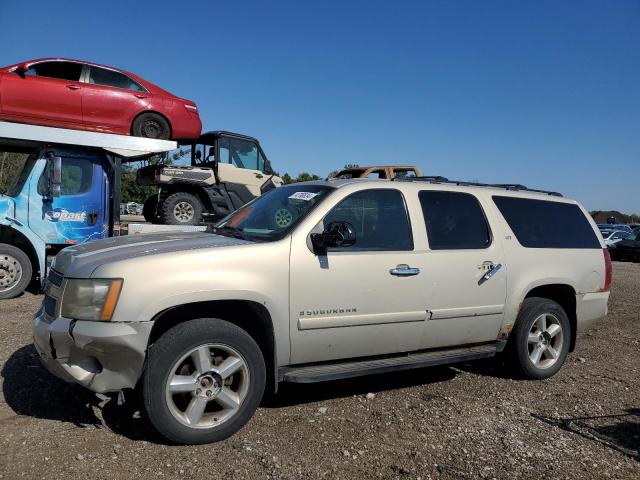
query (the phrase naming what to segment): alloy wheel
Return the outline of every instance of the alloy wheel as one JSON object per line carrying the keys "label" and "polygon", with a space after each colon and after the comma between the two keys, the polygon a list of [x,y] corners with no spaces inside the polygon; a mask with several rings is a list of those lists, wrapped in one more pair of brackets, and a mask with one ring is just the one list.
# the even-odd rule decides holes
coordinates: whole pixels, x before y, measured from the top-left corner
{"label": "alloy wheel", "polygon": [[181,423],[192,428],[211,428],[226,422],[238,412],[248,393],[249,385],[249,370],[246,361],[238,351],[228,345],[218,344],[206,344],[194,348],[181,357],[172,368],[166,383],[165,393],[167,405],[172,415]]}
{"label": "alloy wheel", "polygon": [[534,321],[530,328],[527,341],[528,345],[529,360],[537,368],[544,369],[549,368],[555,364],[560,356],[563,347],[564,337],[562,327],[560,321],[555,315],[549,313],[545,313],[538,316]]}
{"label": "alloy wheel", "polygon": [[194,208],[190,203],[186,202],[178,202],[174,208],[174,215],[176,219],[180,222],[188,222],[192,220],[194,216]]}

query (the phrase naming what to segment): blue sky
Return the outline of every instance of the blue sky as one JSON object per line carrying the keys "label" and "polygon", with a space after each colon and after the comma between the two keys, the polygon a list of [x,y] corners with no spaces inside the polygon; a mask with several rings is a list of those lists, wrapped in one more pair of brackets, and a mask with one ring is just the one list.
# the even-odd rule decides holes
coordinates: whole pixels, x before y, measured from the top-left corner
{"label": "blue sky", "polygon": [[347,163],[369,164],[388,163],[417,164],[426,173],[466,180],[522,183],[532,187],[557,190],[582,201],[588,209],[613,209],[640,214],[640,1],[440,1],[436,2],[324,1],[320,2],[112,1],[106,2],[0,0],[0,63],[5,65],[42,56],[63,56],[89,60],[124,68],[198,103],[205,129],[225,129],[257,136],[277,171],[295,174],[305,170],[322,175]]}

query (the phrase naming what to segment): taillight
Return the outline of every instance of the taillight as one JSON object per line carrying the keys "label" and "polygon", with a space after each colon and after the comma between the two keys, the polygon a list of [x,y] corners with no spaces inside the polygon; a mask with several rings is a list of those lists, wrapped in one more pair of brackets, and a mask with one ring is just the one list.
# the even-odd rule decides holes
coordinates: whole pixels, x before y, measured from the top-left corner
{"label": "taillight", "polygon": [[610,255],[608,249],[604,248],[603,250],[605,266],[605,281],[603,291],[609,291],[612,281],[612,264]]}

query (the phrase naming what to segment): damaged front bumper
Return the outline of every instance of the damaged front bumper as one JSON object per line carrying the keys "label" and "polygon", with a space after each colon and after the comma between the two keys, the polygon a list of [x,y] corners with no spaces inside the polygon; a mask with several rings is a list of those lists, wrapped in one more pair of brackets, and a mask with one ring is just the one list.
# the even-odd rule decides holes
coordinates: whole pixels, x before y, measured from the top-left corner
{"label": "damaged front bumper", "polygon": [[34,345],[44,366],[52,373],[65,381],[78,383],[97,393],[106,393],[134,387],[142,374],[146,352],[147,343],[153,322],[140,322],[134,323],[79,321],[61,317],[53,318],[46,314],[42,307],[33,319]]}

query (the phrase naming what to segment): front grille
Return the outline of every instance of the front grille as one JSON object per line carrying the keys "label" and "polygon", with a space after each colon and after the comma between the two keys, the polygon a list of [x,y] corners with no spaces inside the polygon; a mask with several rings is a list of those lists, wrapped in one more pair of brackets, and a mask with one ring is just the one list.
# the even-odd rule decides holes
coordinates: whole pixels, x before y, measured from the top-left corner
{"label": "front grille", "polygon": [[44,297],[43,304],[44,310],[47,315],[51,317],[55,317],[56,313],[56,308],[57,300],[47,294],[46,293]]}
{"label": "front grille", "polygon": [[50,268],[49,273],[47,279],[49,282],[57,287],[61,287],[63,280],[63,276],[59,273],[56,271]]}
{"label": "front grille", "polygon": [[57,303],[61,295],[61,290],[63,282],[63,275],[53,269],[50,269],[46,281],[45,279],[44,292],[45,294],[43,302],[43,308],[48,317],[55,317],[56,315]]}

